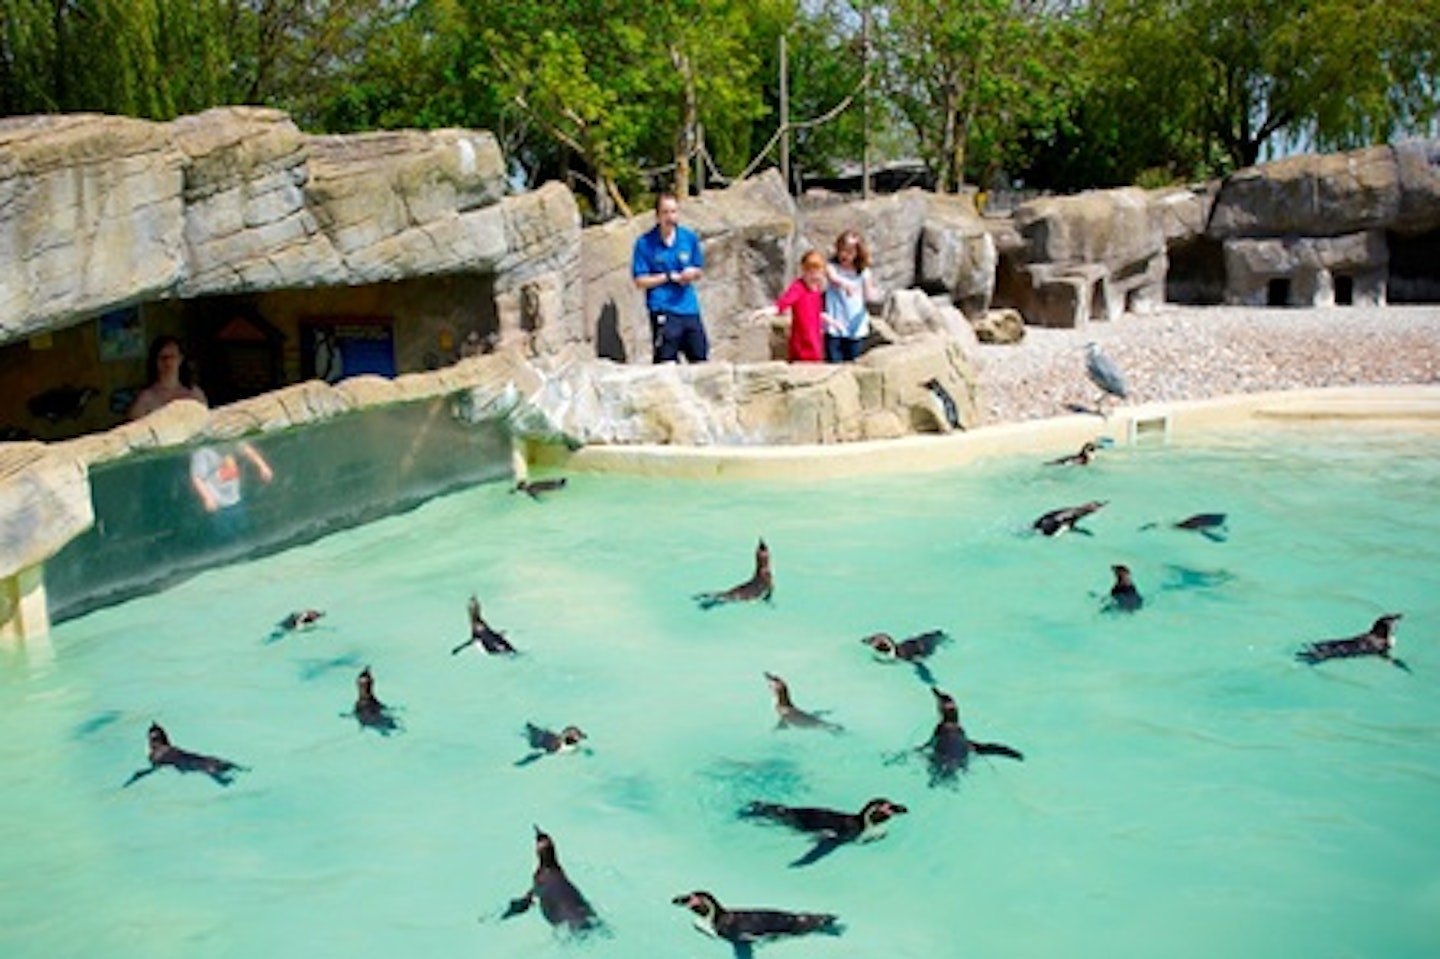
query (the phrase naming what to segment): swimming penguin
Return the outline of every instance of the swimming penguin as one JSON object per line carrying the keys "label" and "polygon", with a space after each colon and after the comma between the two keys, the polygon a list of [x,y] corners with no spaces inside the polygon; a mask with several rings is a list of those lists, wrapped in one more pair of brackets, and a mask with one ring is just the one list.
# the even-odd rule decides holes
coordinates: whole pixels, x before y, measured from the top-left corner
{"label": "swimming penguin", "polygon": [[774,696],[779,728],[808,728],[823,729],[833,732],[840,732],[844,727],[823,719],[819,715],[804,711],[793,704],[786,682],[781,677],[765,671],[764,675]]}
{"label": "swimming penguin", "polygon": [[481,608],[476,596],[472,593],[467,606],[471,630],[470,638],[454,647],[451,652],[455,655],[473,646],[481,649],[488,654],[514,654],[518,652],[501,633],[492,629],[481,616]]}
{"label": "swimming penguin", "polygon": [[[1223,513],[1198,513],[1190,516],[1171,525],[1176,529],[1196,532],[1208,539],[1218,542],[1222,542],[1227,538],[1228,532],[1226,528],[1227,515]],[[1159,524],[1153,523],[1148,523],[1140,528],[1144,530],[1154,529]]]}
{"label": "swimming penguin", "polygon": [[964,428],[960,418],[957,405],[953,397],[937,378],[932,378],[921,384],[932,393],[940,405],[945,421],[952,430],[963,430]]}
{"label": "swimming penguin", "polygon": [[585,898],[568,878],[558,860],[553,840],[540,827],[535,826],[535,849],[538,860],[530,889],[524,894],[511,901],[501,919],[525,913],[538,898],[542,915],[553,927],[562,927],[575,934],[582,934],[602,929],[603,924]]}
{"label": "swimming penguin", "polygon": [[562,477],[537,481],[519,480],[511,492],[524,492],[536,501],[540,501],[543,495],[566,487],[567,478]]}
{"label": "swimming penguin", "polygon": [[1048,461],[1046,465],[1089,465],[1098,449],[1098,445],[1094,441],[1084,443],[1076,453]]}
{"label": "swimming penguin", "polygon": [[1005,744],[970,741],[961,725],[955,700],[937,687],[932,688],[940,718],[929,741],[920,749],[927,753],[930,775],[929,785],[933,787],[940,783],[953,782],[959,773],[967,769],[971,754],[996,755],[1023,761],[1023,754]]}
{"label": "swimming penguin", "polygon": [[369,666],[366,666],[356,678],[357,697],[352,714],[362,728],[370,728],[386,736],[398,729],[399,725],[388,709],[374,694],[374,680]]}
{"label": "swimming penguin", "polygon": [[557,733],[527,722],[526,727],[526,737],[532,752],[514,764],[523,767],[548,755],[573,751],[589,737],[578,727],[570,724]]}
{"label": "swimming penguin", "polygon": [[1054,510],[1043,515],[1033,523],[1033,528],[1045,536],[1052,537],[1068,530],[1089,534],[1088,530],[1076,528],[1076,523],[1106,505],[1105,501],[1091,501],[1083,504]]}
{"label": "swimming penguin", "polygon": [[1397,667],[1409,672],[1409,667],[1400,659],[1392,655],[1396,641],[1396,624],[1404,615],[1398,613],[1384,615],[1375,620],[1368,632],[1348,638],[1313,642],[1296,654],[1296,660],[1313,665],[1331,659],[1376,656],[1387,660]]}
{"label": "swimming penguin", "polygon": [[675,896],[671,903],[686,907],[694,914],[696,926],[708,934],[731,942],[739,946],[770,938],[818,933],[839,934],[841,931],[837,915],[821,913],[797,913],[768,909],[748,909],[732,910],[724,908],[712,894],[706,891],[694,891]]}
{"label": "swimming penguin", "polygon": [[123,785],[127,787],[164,766],[170,766],[183,773],[203,772],[222,786],[230,786],[235,773],[246,769],[226,759],[186,751],[172,745],[165,730],[157,723],[152,722],[147,735],[150,767],[136,771]]}
{"label": "swimming penguin", "polygon": [[893,662],[902,661],[911,664],[924,682],[928,685],[934,684],[934,678],[922,661],[942,645],[950,642],[950,637],[943,630],[932,630],[897,642],[889,633],[880,632],[864,638],[860,641],[872,649],[877,658]]}
{"label": "swimming penguin", "polygon": [[852,842],[866,842],[882,837],[886,823],[896,816],[908,813],[908,807],[884,798],[876,798],[867,802],[858,813],[847,813],[821,807],[793,807],[755,800],[740,811],[740,817],[762,819],[782,824],[798,831],[819,835],[817,845],[791,866],[809,865],[840,846]]}
{"label": "swimming penguin", "polygon": [[1143,599],[1133,581],[1129,567],[1122,565],[1112,565],[1111,569],[1115,578],[1106,606],[1106,611],[1117,612],[1136,612],[1143,606]]}
{"label": "swimming penguin", "polygon": [[713,592],[697,594],[693,597],[701,609],[709,609],[722,604],[763,600],[769,602],[773,594],[773,575],[771,569],[769,549],[762,537],[758,543],[755,553],[755,572],[748,581],[723,592]]}
{"label": "swimming penguin", "polygon": [[325,615],[324,611],[312,609],[305,609],[290,613],[276,625],[278,629],[286,631],[295,631],[313,626]]}

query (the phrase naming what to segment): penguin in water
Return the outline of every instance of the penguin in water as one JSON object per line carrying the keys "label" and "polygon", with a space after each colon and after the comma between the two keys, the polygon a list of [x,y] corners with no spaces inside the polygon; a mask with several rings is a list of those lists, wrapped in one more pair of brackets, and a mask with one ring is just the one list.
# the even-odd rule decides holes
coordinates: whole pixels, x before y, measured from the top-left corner
{"label": "penguin in water", "polygon": [[1050,460],[1044,465],[1065,466],[1085,466],[1091,463],[1098,448],[1098,444],[1093,441],[1088,441],[1082,445],[1076,453]]}
{"label": "penguin in water", "polygon": [[972,754],[1005,756],[1023,762],[1023,754],[1004,744],[973,741],[969,739],[960,722],[954,698],[937,687],[931,687],[940,717],[930,739],[918,749],[926,754],[930,774],[929,785],[953,784],[960,773],[966,771]]}
{"label": "penguin in water", "polygon": [[906,662],[913,666],[920,677],[928,685],[933,685],[934,679],[923,660],[929,657],[941,646],[950,642],[950,637],[942,630],[931,630],[897,642],[890,634],[884,632],[876,633],[862,639],[861,643],[870,647],[878,659],[890,662]]}
{"label": "penguin in water", "polygon": [[768,547],[762,537],[758,543],[755,553],[755,570],[750,580],[724,591],[695,594],[693,598],[701,609],[709,609],[717,605],[740,602],[765,601],[769,603],[772,599],[774,586],[770,555]]}
{"label": "penguin in water", "polygon": [[1296,660],[1311,665],[1333,659],[1375,656],[1386,660],[1404,671],[1411,671],[1406,663],[1393,655],[1396,639],[1396,624],[1404,615],[1397,613],[1384,615],[1375,620],[1367,632],[1349,638],[1320,641],[1311,643],[1296,653]]}
{"label": "penguin in water", "polygon": [[1111,567],[1115,578],[1105,606],[1105,612],[1119,612],[1132,613],[1138,611],[1143,606],[1143,599],[1133,581],[1131,572],[1127,566],[1118,564]]}
{"label": "penguin in water", "polygon": [[218,757],[190,752],[172,745],[165,730],[157,723],[152,722],[147,732],[149,767],[135,772],[123,785],[127,787],[164,766],[169,766],[182,773],[203,772],[223,787],[231,785],[236,772],[243,771],[247,768]]}
{"label": "penguin in water", "polygon": [[818,933],[837,935],[842,932],[838,917],[827,913],[799,913],[770,909],[727,909],[708,891],[699,890],[674,896],[672,903],[686,908],[694,914],[695,926],[709,935],[729,941],[734,945],[736,956],[749,957],[754,943],[769,939]]}
{"label": "penguin in water", "polygon": [[277,623],[272,630],[266,642],[274,643],[288,634],[312,629],[325,614],[324,611],[313,609],[305,609],[292,612]]}
{"label": "penguin in water", "polygon": [[1033,522],[1033,529],[1048,537],[1053,537],[1067,531],[1073,531],[1090,535],[1090,531],[1075,526],[1079,521],[1107,505],[1105,501],[1091,501],[1077,506],[1066,507],[1050,511]]}
{"label": "penguin in water", "polygon": [[319,620],[325,616],[325,611],[313,609],[305,609],[290,613],[277,624],[277,628],[288,632],[309,628],[317,624]]}
{"label": "penguin in water", "polygon": [[565,488],[567,484],[567,478],[562,477],[535,481],[523,479],[519,480],[510,493],[521,492],[526,493],[533,500],[540,501],[543,495]]}
{"label": "penguin in water", "polygon": [[781,677],[765,671],[765,677],[774,697],[776,710],[778,717],[777,728],[797,728],[822,729],[832,732],[841,732],[844,727],[823,719],[820,715],[808,712],[797,707],[792,702],[787,684]]}
{"label": "penguin in water", "polygon": [[500,919],[507,919],[527,912],[537,899],[540,903],[541,913],[551,926],[579,936],[604,929],[603,924],[583,895],[569,879],[559,862],[553,840],[537,824],[534,828],[537,864],[531,885],[527,892],[511,901]]}
{"label": "penguin in water", "polygon": [[931,378],[922,384],[936,399],[943,413],[945,422],[951,430],[965,430],[960,418],[957,405],[953,397],[940,381],[936,378]]}
{"label": "penguin in water", "polygon": [[356,678],[357,698],[351,713],[358,723],[361,729],[371,728],[385,737],[401,728],[391,713],[389,708],[376,697],[374,691],[374,680],[370,667],[366,666]]}
{"label": "penguin in water", "polygon": [[547,756],[576,750],[588,737],[579,727],[572,725],[567,726],[557,732],[526,722],[526,737],[532,752],[514,763],[518,766],[526,766]]}
{"label": "penguin in water", "polygon": [[[1170,525],[1176,529],[1195,532],[1215,542],[1224,542],[1228,537],[1228,531],[1226,527],[1227,513],[1197,513]],[[1147,523],[1140,530],[1157,529],[1158,523]]]}
{"label": "penguin in water", "polygon": [[858,813],[848,813],[821,807],[794,807],[759,801],[752,802],[739,811],[742,818],[769,820],[818,837],[817,844],[801,858],[789,864],[793,867],[809,865],[843,845],[853,842],[867,842],[884,836],[885,824],[896,816],[908,813],[908,807],[885,798],[875,798],[867,802]]}
{"label": "penguin in water", "polygon": [[471,631],[470,638],[454,647],[450,652],[455,655],[473,646],[482,650],[488,654],[496,655],[501,654],[514,655],[518,652],[501,633],[493,629],[486,623],[481,614],[481,608],[476,595],[472,593],[467,606]]}

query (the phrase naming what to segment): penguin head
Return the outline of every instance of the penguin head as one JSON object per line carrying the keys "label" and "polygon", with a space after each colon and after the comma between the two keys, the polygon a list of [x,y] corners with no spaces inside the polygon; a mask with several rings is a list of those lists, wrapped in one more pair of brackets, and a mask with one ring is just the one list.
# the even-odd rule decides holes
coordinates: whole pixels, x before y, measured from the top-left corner
{"label": "penguin head", "polygon": [[1394,642],[1395,636],[1395,624],[1403,618],[1403,614],[1385,614],[1378,618],[1371,627],[1371,634],[1377,637]]}
{"label": "penguin head", "polygon": [[370,695],[373,691],[373,676],[368,665],[357,675],[356,684],[357,690],[363,695]]}
{"label": "penguin head", "polygon": [[876,654],[893,658],[897,651],[897,645],[892,637],[887,633],[875,633],[861,640],[862,643],[872,648]]}
{"label": "penguin head", "polygon": [[931,689],[935,697],[941,720],[947,722],[959,722],[958,713],[958,708],[953,697],[933,685]]}
{"label": "penguin head", "polygon": [[577,726],[571,725],[565,727],[560,734],[561,748],[572,748],[576,746],[587,738],[586,734]]}
{"label": "penguin head", "polygon": [[170,745],[167,733],[158,723],[152,721],[147,734],[147,740],[150,747],[165,747]]}
{"label": "penguin head", "polygon": [[896,803],[884,798],[875,798],[866,803],[862,809],[860,815],[866,831],[876,830],[889,820],[895,816],[908,813],[908,808],[902,804]]}
{"label": "penguin head", "polygon": [[711,934],[715,935],[715,922],[723,911],[716,898],[710,892],[697,890],[672,897],[672,904],[683,906],[695,915],[697,925]]}

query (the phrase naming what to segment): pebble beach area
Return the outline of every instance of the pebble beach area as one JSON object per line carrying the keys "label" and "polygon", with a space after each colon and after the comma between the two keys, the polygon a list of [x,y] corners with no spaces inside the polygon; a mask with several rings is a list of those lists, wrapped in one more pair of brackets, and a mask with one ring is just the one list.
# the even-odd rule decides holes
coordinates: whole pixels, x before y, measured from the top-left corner
{"label": "pebble beach area", "polygon": [[1148,314],[1125,314],[1113,321],[1093,321],[1079,329],[1026,328],[1025,338],[1016,345],[978,345],[975,355],[980,387],[977,404],[982,425],[1036,419],[1072,412],[1074,406],[1094,409],[1099,393],[1085,374],[1085,345],[1093,339],[1122,370],[1129,389],[1128,404],[1201,399],[1231,394],[1302,388],[1368,385],[1440,384],[1440,305],[1310,308],[1195,307],[1166,305]]}

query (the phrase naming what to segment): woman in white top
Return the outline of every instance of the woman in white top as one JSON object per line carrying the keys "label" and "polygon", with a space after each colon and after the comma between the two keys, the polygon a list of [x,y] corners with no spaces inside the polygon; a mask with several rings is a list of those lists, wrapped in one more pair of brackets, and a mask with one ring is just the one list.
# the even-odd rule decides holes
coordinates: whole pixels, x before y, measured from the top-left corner
{"label": "woman in white top", "polygon": [[147,362],[149,385],[136,395],[129,409],[128,416],[134,421],[175,400],[189,399],[208,405],[207,398],[201,389],[190,382],[189,372],[184,363],[184,355],[178,339],[169,335],[160,335],[152,342]]}
{"label": "woman in white top", "polygon": [[826,293],[825,312],[828,319],[825,335],[826,361],[833,363],[853,361],[859,355],[862,342],[870,332],[867,304],[878,301],[880,297],[869,268],[870,258],[868,249],[858,231],[848,230],[837,237],[834,255],[827,268],[829,282]]}

